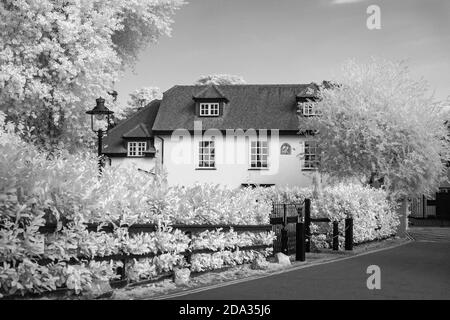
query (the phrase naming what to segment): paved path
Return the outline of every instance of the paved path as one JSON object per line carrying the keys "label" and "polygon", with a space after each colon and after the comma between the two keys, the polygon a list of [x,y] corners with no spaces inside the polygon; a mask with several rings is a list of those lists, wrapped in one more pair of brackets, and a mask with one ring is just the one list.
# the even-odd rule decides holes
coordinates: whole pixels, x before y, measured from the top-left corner
{"label": "paved path", "polygon": [[[348,259],[297,270],[260,279],[253,280],[232,285],[182,296],[174,299],[219,299],[230,299],[234,300],[249,299],[278,299],[282,300],[297,299],[450,299],[450,243],[444,242],[424,242],[416,241],[398,247],[355,257]],[[381,290],[368,290],[366,286],[367,277],[366,270],[369,265],[378,265],[381,270]]]}
{"label": "paved path", "polygon": [[408,234],[414,239],[418,241],[425,241],[442,242],[446,242],[450,243],[450,227],[412,227],[408,229]]}

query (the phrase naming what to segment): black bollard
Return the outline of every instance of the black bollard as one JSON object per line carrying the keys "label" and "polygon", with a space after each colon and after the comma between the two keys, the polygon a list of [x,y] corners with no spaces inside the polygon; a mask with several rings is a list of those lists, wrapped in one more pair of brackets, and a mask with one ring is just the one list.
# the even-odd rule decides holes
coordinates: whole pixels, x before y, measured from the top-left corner
{"label": "black bollard", "polygon": [[338,223],[337,221],[333,221],[333,232],[332,247],[334,251],[338,251],[339,249],[339,234]]}
{"label": "black bollard", "polygon": [[305,205],[305,216],[304,220],[305,228],[305,250],[306,252],[310,252],[311,244],[310,245],[311,235],[310,229],[311,219],[310,210],[311,200],[306,198],[304,203]]}
{"label": "black bollard", "polygon": [[351,218],[346,218],[345,221],[345,250],[353,250],[353,219]]}
{"label": "black bollard", "polygon": [[297,222],[296,225],[296,261],[305,261],[305,232],[304,223],[302,222]]}

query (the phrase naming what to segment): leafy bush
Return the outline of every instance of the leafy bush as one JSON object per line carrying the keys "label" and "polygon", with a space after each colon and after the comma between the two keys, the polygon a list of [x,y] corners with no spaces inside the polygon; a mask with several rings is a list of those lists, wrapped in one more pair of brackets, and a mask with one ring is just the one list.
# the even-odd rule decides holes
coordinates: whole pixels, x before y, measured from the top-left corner
{"label": "leafy bush", "polygon": [[312,189],[307,187],[299,187],[277,186],[267,188],[255,188],[254,191],[262,199],[269,201],[269,207],[274,203],[303,203],[306,198],[312,198]]}
{"label": "leafy bush", "polygon": [[354,243],[386,238],[395,234],[399,223],[395,205],[387,199],[387,191],[357,184],[349,184],[341,183],[336,185],[324,188],[322,196],[312,201],[311,212],[312,216],[328,217],[332,221],[339,221],[339,230],[344,230],[344,219],[347,217],[353,217],[353,239]]}
{"label": "leafy bush", "polygon": [[[117,268],[124,267],[130,279],[134,280],[151,277],[185,263],[179,254],[190,247],[190,239],[181,232],[170,228],[172,223],[231,224],[259,224],[268,222],[270,207],[267,201],[258,201],[258,196],[249,189],[239,190],[227,190],[215,185],[198,185],[188,188],[168,188],[163,183],[163,177],[152,178],[132,168],[107,167],[98,177],[97,159],[86,153],[71,154],[61,149],[51,154],[42,152],[32,145],[23,141],[21,136],[28,134],[26,128],[5,123],[4,116],[0,114],[0,294],[7,294],[50,291],[64,286],[78,293],[89,288],[94,280],[110,280],[116,278]],[[206,248],[233,248],[247,244],[271,243],[274,234],[238,234],[233,231],[226,233],[218,231],[193,236],[195,246]],[[82,259],[117,254],[141,254],[162,253],[156,257],[132,261],[125,266],[121,266],[121,262],[88,262]],[[135,223],[154,223],[158,225],[158,232],[129,236],[127,228],[120,227]],[[112,223],[116,226],[114,233],[88,232],[85,222]],[[39,234],[39,228],[49,221],[57,223],[57,232],[47,235]],[[234,264],[247,260],[235,254]],[[42,266],[37,262],[47,258],[51,263]],[[82,258],[75,266],[65,261]]]}
{"label": "leafy bush", "polygon": [[[311,233],[320,233],[322,234],[312,236],[312,244],[318,248],[329,247],[331,244],[331,240],[326,241],[332,237],[332,222],[339,221],[339,229],[342,233],[344,229],[344,219],[347,217],[352,217],[354,221],[353,239],[354,243],[386,238],[395,234],[399,221],[396,211],[396,205],[388,199],[388,195],[386,191],[355,183],[341,183],[325,187],[313,196],[313,188],[281,187],[257,188],[255,192],[261,197],[268,200],[271,203],[303,203],[305,198],[311,198],[311,217],[325,217],[331,220],[329,224],[320,223],[312,224],[311,229]],[[339,244],[343,244],[342,236]]]}
{"label": "leafy bush", "polygon": [[268,201],[263,201],[249,188],[231,190],[219,185],[209,184],[197,184],[191,187],[182,187],[178,186],[170,188],[166,195],[168,203],[164,211],[164,216],[174,223],[189,224],[269,224],[269,216],[271,208]]}
{"label": "leafy bush", "polygon": [[240,251],[240,250],[233,251],[227,250],[221,251],[211,254],[206,254],[202,253],[193,255],[191,263],[191,271],[196,272],[200,272],[210,270],[219,269],[228,266],[233,266],[245,263],[249,263],[256,259],[261,255],[268,256],[272,252],[269,248],[268,250],[257,251],[253,250]]}

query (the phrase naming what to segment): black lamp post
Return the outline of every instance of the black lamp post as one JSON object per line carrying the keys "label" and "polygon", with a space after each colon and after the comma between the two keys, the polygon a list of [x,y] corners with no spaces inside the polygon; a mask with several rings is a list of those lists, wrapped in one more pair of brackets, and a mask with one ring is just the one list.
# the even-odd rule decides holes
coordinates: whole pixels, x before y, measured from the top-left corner
{"label": "black lamp post", "polygon": [[[105,99],[101,97],[96,99],[96,105],[93,109],[85,112],[91,116],[91,127],[93,131],[97,133],[98,139],[98,146],[99,168],[100,174],[102,170],[102,139],[104,134],[108,131],[110,124],[110,117],[114,112],[108,109],[105,105]],[[106,129],[105,126],[105,121],[106,123]]]}

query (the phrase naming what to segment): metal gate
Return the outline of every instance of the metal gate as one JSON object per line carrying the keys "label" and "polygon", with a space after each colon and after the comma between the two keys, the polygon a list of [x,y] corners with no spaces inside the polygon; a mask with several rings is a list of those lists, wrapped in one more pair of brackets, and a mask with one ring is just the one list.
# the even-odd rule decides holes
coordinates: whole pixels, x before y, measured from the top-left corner
{"label": "metal gate", "polygon": [[410,217],[414,218],[418,218],[422,219],[426,218],[430,216],[435,216],[436,214],[436,209],[435,204],[433,199],[430,199],[424,196],[417,198],[412,198],[410,204]]}
{"label": "metal gate", "polygon": [[436,193],[436,216],[437,218],[446,219],[450,218],[450,190],[446,192],[444,191],[443,191]]}
{"label": "metal gate", "polygon": [[435,199],[429,199],[424,196],[420,198],[413,198],[410,203],[410,217],[418,219],[425,219],[430,217],[435,218],[446,219],[450,218],[450,191],[445,189],[435,194]]}
{"label": "metal gate", "polygon": [[[304,203],[273,203],[272,212],[270,216],[270,222],[273,226],[273,230],[277,237],[273,245],[274,253],[281,252],[289,255],[295,253],[296,249],[296,223],[299,219],[303,219]],[[283,245],[283,240],[287,238],[287,244]],[[282,236],[284,232],[285,237]]]}

